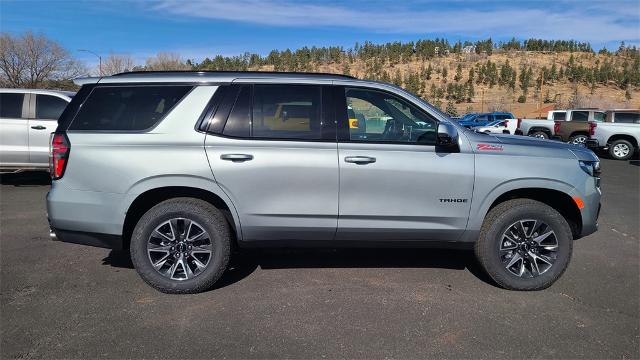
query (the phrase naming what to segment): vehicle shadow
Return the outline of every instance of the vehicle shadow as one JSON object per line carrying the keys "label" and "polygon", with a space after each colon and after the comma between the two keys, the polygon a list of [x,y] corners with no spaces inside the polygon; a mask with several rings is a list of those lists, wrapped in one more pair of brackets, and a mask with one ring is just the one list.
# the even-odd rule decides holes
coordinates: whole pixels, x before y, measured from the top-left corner
{"label": "vehicle shadow", "polygon": [[[223,288],[240,281],[249,276],[259,267],[263,269],[327,268],[438,268],[456,270],[467,270],[479,279],[491,285],[496,286],[494,282],[483,272],[476,260],[472,251],[464,250],[458,250],[421,248],[415,249],[404,248],[400,249],[257,249],[243,250],[233,255],[231,262],[227,270],[216,284],[213,289]],[[134,269],[128,251],[118,251],[112,250],[107,257],[103,259],[103,265]]]}
{"label": "vehicle shadow", "polygon": [[640,160],[631,160],[628,162],[632,165],[636,166],[640,166]]}
{"label": "vehicle shadow", "polygon": [[50,176],[47,172],[41,171],[33,172],[12,173],[8,174],[0,174],[0,184],[5,185],[12,185],[17,187],[22,186],[42,186],[51,185],[51,180]]}

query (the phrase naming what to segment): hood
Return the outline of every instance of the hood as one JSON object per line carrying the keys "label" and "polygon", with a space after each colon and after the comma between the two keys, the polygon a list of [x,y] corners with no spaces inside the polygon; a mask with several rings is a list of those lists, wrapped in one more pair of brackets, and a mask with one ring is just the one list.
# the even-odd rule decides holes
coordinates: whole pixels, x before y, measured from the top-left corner
{"label": "hood", "polygon": [[588,161],[599,161],[598,157],[589,149],[576,145],[553,140],[549,140],[519,135],[499,134],[483,134],[471,132],[474,143],[489,143],[507,145],[513,145],[521,151],[526,151],[534,154],[536,149],[543,150],[540,155],[545,156],[560,150],[565,155],[570,154],[579,160]]}

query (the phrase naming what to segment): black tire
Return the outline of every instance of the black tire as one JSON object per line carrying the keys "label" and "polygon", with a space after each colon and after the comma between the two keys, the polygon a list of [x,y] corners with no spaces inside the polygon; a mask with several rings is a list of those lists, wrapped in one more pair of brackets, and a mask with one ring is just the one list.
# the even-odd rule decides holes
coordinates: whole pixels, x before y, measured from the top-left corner
{"label": "black tire", "polygon": [[[479,238],[475,245],[475,253],[478,261],[486,273],[500,286],[506,289],[523,291],[542,290],[552,285],[564,272],[569,264],[572,253],[573,239],[571,230],[566,220],[554,209],[538,201],[527,199],[515,199],[507,201],[496,206],[488,213],[482,226]],[[511,225],[525,219],[534,219],[547,223],[554,232],[557,243],[556,259],[548,270],[535,277],[520,277],[507,269],[501,258],[501,253],[499,249],[503,240],[503,235]]]}
{"label": "black tire", "polygon": [[[608,152],[610,157],[616,160],[627,160],[631,158],[634,154],[635,148],[631,142],[623,139],[619,139],[612,142],[609,146]],[[626,155],[618,149],[619,150],[615,150],[619,147],[623,147],[627,146],[628,152]],[[618,155],[615,154],[618,153]]]}
{"label": "black tire", "polygon": [[[132,234],[130,250],[132,261],[138,273],[147,284],[162,292],[174,294],[187,293],[197,293],[210,289],[226,270],[230,257],[231,237],[228,224],[224,216],[219,210],[209,203],[198,199],[190,198],[174,198],[160,203],[145,213],[138,222]],[[211,251],[208,262],[202,271],[193,277],[182,280],[177,280],[164,276],[153,267],[150,257],[147,253],[147,243],[152,233],[159,226],[166,221],[175,218],[182,218],[197,222],[209,235]]]}
{"label": "black tire", "polygon": [[546,132],[537,130],[538,131],[534,131],[528,136],[534,137],[546,139],[549,139],[549,135]]}

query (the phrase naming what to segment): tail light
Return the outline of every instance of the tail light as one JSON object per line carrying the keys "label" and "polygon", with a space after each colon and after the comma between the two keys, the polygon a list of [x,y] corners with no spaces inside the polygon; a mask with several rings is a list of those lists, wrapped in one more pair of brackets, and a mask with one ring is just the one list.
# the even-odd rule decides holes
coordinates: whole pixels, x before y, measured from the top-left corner
{"label": "tail light", "polygon": [[560,129],[560,121],[554,121],[554,132],[555,134],[559,133]]}
{"label": "tail light", "polygon": [[68,161],[70,149],[70,144],[66,135],[62,133],[54,133],[51,138],[50,155],[49,153],[50,163],[49,161],[50,169],[50,173],[53,180],[60,179],[63,175]]}
{"label": "tail light", "polygon": [[594,136],[595,134],[595,128],[597,127],[597,123],[593,122],[590,122],[589,125],[589,134],[590,136]]}
{"label": "tail light", "polygon": [[523,119],[519,118],[517,120],[517,128],[519,129],[521,126],[522,120]]}

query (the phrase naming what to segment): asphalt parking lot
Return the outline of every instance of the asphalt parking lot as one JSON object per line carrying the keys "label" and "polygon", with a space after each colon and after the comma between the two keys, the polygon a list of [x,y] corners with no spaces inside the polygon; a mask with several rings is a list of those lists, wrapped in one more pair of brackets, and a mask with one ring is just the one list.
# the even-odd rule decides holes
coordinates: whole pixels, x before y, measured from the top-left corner
{"label": "asphalt parking lot", "polygon": [[608,358],[627,359],[640,357],[640,228],[640,162],[603,160],[603,204],[599,232],[576,242],[570,268],[554,286],[541,292],[510,292],[495,287],[480,274],[469,252],[436,250],[285,250],[255,251],[238,256],[215,290],[203,294],[180,296],[162,294],[145,285],[135,272],[126,253],[49,241],[44,199],[49,187],[46,174],[3,176],[0,191],[0,274],[1,358],[354,358],[416,358],[437,357],[460,358]]}

